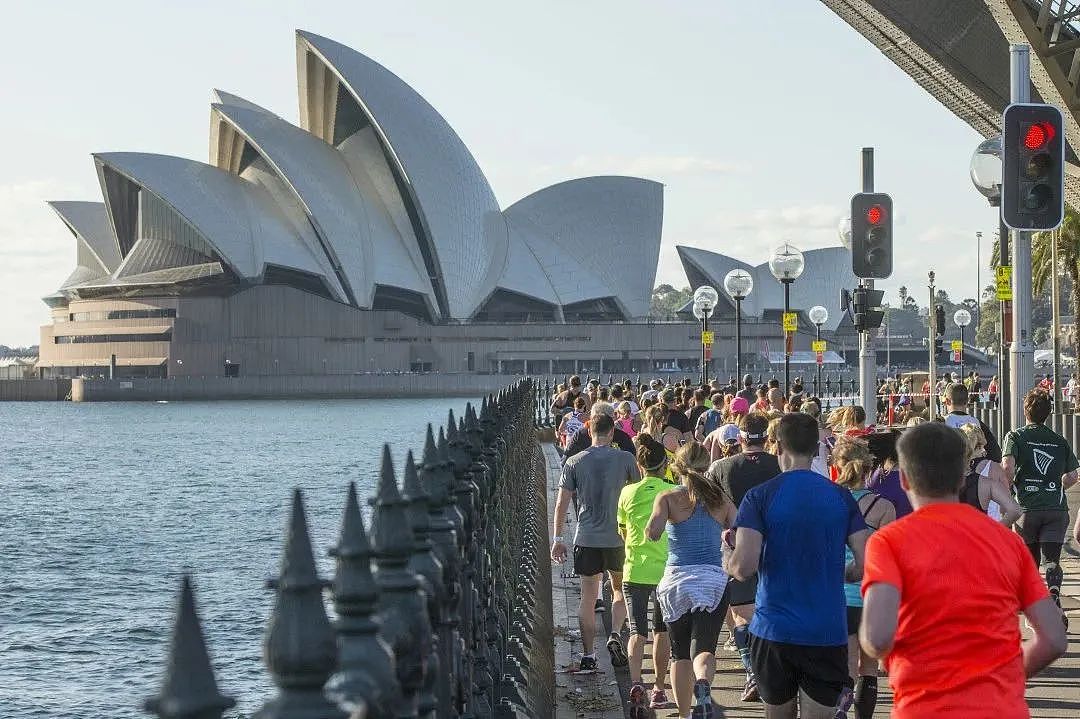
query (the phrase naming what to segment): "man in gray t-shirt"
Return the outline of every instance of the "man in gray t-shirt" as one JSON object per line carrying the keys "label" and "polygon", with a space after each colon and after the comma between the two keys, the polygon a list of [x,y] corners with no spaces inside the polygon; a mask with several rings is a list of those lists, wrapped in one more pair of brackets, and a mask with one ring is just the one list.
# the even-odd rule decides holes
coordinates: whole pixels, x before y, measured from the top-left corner
{"label": "man in gray t-shirt", "polygon": [[605,414],[592,417],[589,423],[592,446],[569,458],[563,468],[554,515],[554,533],[551,554],[553,561],[560,563],[566,561],[567,549],[562,534],[566,514],[572,499],[576,499],[578,522],[574,539],[574,569],[581,579],[579,619],[584,652],[578,669],[586,671],[596,668],[593,647],[595,635],[595,606],[604,572],[610,576],[612,589],[612,634],[607,643],[615,667],[626,663],[626,656],[618,633],[627,614],[622,590],[622,571],[624,560],[623,539],[618,532],[617,507],[620,494],[626,484],[641,480],[634,455],[611,446],[615,429],[613,419]]}

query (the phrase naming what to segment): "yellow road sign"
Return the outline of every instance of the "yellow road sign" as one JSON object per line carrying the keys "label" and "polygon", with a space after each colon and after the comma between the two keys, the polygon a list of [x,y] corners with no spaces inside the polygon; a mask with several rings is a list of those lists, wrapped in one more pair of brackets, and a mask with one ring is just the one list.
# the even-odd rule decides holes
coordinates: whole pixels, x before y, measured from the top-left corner
{"label": "yellow road sign", "polygon": [[782,324],[784,332],[795,332],[798,328],[798,324],[797,313],[793,312],[784,312],[782,320]]}
{"label": "yellow road sign", "polygon": [[714,338],[714,331],[702,331],[701,334],[701,343],[707,346],[713,344]]}
{"label": "yellow road sign", "polygon": [[826,351],[826,340],[816,340],[812,342],[812,351],[820,353]]}
{"label": "yellow road sign", "polygon": [[1011,266],[999,266],[996,270],[996,293],[998,301],[1010,301],[1013,299],[1011,282],[1012,270]]}
{"label": "yellow road sign", "polygon": [[959,340],[952,340],[951,343],[951,350],[954,352],[962,352],[963,348],[963,343]]}

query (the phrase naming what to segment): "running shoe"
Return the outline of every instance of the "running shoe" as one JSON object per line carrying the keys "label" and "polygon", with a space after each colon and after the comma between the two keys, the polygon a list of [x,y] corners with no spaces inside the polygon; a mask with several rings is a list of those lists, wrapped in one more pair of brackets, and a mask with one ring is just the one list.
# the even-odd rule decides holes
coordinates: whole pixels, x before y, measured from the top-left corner
{"label": "running shoe", "polygon": [[595,603],[594,607],[596,613],[603,613],[607,610],[605,608],[604,599],[598,598]]}
{"label": "running shoe", "polygon": [[663,689],[653,689],[651,693],[650,702],[650,706],[653,710],[674,708],[676,704],[670,700]]}
{"label": "running shoe", "polygon": [[632,686],[629,693],[629,719],[648,719],[649,715],[649,708],[646,702],[646,690],[643,684],[637,683]]}
{"label": "running shoe", "polygon": [[572,664],[570,669],[568,669],[568,673],[581,674],[592,674],[597,672],[597,663],[595,657],[581,656],[575,669]]}
{"label": "running shoe", "polygon": [[752,675],[748,675],[741,696],[741,701],[746,702],[760,702],[760,697],[756,678]]}
{"label": "running shoe", "polygon": [[620,667],[628,664],[628,660],[627,655],[623,646],[621,638],[618,633],[613,632],[610,636],[607,642],[607,648],[611,657],[611,662],[614,667]]}
{"label": "running shoe", "polygon": [[694,703],[691,714],[691,719],[713,719],[713,704],[711,694],[711,688],[708,682],[703,679],[698,679],[693,687]]}
{"label": "running shoe", "polygon": [[730,652],[738,652],[738,647],[734,639],[734,633],[730,633],[723,647],[724,650]]}
{"label": "running shoe", "polygon": [[851,707],[854,701],[854,694],[851,688],[845,687],[842,691],[834,719],[848,719],[848,711]]}

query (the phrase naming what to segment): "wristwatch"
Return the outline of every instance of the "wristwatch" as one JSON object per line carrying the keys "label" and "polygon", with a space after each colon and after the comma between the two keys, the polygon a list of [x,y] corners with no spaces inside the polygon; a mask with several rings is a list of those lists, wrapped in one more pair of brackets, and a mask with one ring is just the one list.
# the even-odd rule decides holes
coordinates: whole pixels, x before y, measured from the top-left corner
{"label": "wristwatch", "polygon": [[558,543],[563,543],[564,539],[562,536],[555,536],[557,537],[553,537],[552,542],[553,544]]}

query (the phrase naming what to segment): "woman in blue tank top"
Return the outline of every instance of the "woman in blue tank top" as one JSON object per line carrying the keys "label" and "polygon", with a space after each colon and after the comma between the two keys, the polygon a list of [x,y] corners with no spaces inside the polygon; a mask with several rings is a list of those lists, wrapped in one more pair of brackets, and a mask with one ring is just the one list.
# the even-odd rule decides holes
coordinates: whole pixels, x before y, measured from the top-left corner
{"label": "woman in blue tank top", "polygon": [[674,692],[680,715],[707,719],[713,716],[711,686],[715,668],[715,649],[727,609],[727,575],[723,568],[722,532],[734,524],[737,509],[720,485],[709,480],[705,474],[710,464],[710,453],[697,443],[692,441],[677,451],[671,470],[681,486],[657,496],[647,530],[648,538],[656,540],[666,531],[668,542],[668,557],[665,572],[657,590],[664,620],[668,627],[672,656],[671,674]]}
{"label": "woman in blue tank top", "polygon": [[[871,532],[896,519],[896,509],[890,500],[866,488],[865,483],[873,468],[873,458],[865,441],[849,437],[840,437],[832,452],[834,466],[837,470],[837,484],[850,490]],[[863,603],[859,583],[845,583],[844,588],[847,608],[849,673],[854,681],[854,702],[857,717],[872,717],[876,705],[878,661],[861,650],[857,634],[861,620]],[[850,549],[846,549],[846,562],[852,561],[853,555]]]}

